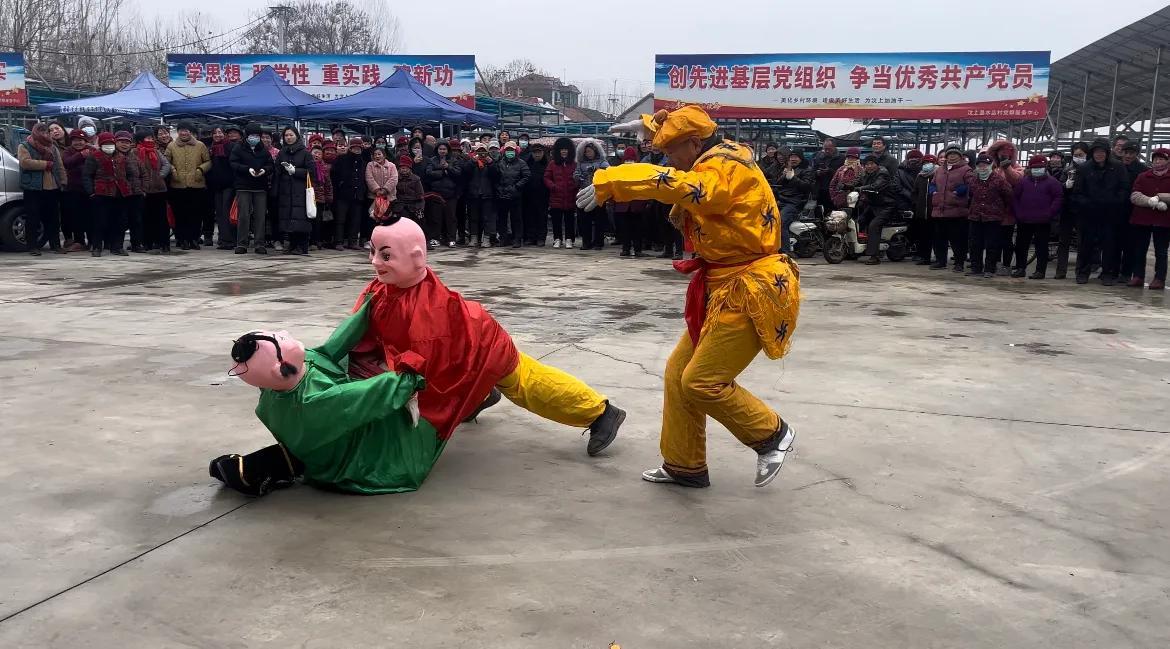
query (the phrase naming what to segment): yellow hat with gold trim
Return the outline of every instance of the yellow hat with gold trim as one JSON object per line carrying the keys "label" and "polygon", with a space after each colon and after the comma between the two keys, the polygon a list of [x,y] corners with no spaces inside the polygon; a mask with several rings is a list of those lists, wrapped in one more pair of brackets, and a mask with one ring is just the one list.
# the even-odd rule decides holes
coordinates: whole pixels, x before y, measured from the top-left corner
{"label": "yellow hat with gold trim", "polygon": [[698,137],[703,140],[714,134],[718,126],[700,106],[689,105],[670,112],[663,110],[656,112],[653,116],[643,115],[643,122],[649,132],[653,134],[653,146],[659,150],[663,150],[679,140],[688,137]]}

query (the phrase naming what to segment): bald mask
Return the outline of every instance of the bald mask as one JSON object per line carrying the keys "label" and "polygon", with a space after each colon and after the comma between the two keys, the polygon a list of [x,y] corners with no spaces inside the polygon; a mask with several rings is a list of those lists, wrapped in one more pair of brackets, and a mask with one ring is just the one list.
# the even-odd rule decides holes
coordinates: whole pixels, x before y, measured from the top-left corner
{"label": "bald mask", "polygon": [[286,330],[278,331],[256,331],[245,334],[235,341],[232,350],[232,358],[235,364],[228,373],[255,387],[271,389],[279,391],[287,391],[296,387],[304,373],[305,346],[295,339]]}
{"label": "bald mask", "polygon": [[371,261],[378,280],[383,283],[393,285],[399,288],[409,288],[418,284],[426,277],[426,240],[423,231],[414,221],[407,219],[400,219],[391,224],[375,227],[371,235]]}

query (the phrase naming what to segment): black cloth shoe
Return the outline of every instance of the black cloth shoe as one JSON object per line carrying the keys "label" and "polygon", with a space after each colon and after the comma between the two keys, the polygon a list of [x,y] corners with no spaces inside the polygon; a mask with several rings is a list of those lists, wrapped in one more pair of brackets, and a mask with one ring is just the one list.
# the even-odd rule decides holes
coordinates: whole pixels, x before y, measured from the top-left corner
{"label": "black cloth shoe", "polygon": [[917,261],[916,260],[915,265],[924,265],[933,266],[929,259],[921,259]]}
{"label": "black cloth shoe", "polygon": [[622,249],[620,253],[619,254],[620,257],[628,257],[632,254],[631,253],[629,249]]}
{"label": "black cloth shoe", "polygon": [[1116,278],[1110,275],[1100,276],[1100,281],[1103,286],[1114,286],[1116,282]]}
{"label": "black cloth shoe", "polygon": [[875,255],[867,258],[864,264],[867,265],[877,265],[881,263],[881,259]]}
{"label": "black cloth shoe", "polygon": [[1024,269],[1017,269],[1012,270],[1011,277],[1016,278],[1021,278],[1025,277],[1026,273]]}
{"label": "black cloth shoe", "polygon": [[234,250],[234,254],[246,254],[247,252],[247,248],[243,246],[237,246]]}
{"label": "black cloth shoe", "polygon": [[1087,284],[1089,280],[1089,276],[1085,275],[1077,275],[1076,280],[1076,284]]}
{"label": "black cloth shoe", "polygon": [[943,262],[936,262],[930,264],[929,268],[932,270],[940,270],[946,268],[946,264]]}
{"label": "black cloth shoe", "polygon": [[498,389],[493,387],[489,394],[481,404],[469,415],[462,421],[465,423],[475,421],[479,415],[485,410],[499,403],[502,398],[502,394]]}
{"label": "black cloth shoe", "polygon": [[219,480],[232,489],[249,496],[261,496],[275,489],[291,486],[304,471],[304,465],[278,443],[244,456],[236,454],[224,455],[212,460],[209,465],[209,475]]}
{"label": "black cloth shoe", "polygon": [[91,256],[94,257],[101,257],[102,255],[102,251],[100,248],[96,248],[91,251]]}
{"label": "black cloth shoe", "polygon": [[121,248],[112,251],[112,254],[119,256],[129,256],[129,254],[125,249]]}
{"label": "black cloth shoe", "polygon": [[590,438],[587,447],[587,454],[594,457],[609,446],[616,437],[618,430],[626,418],[626,412],[606,401],[606,407],[604,411],[589,427]]}
{"label": "black cloth shoe", "polygon": [[1042,271],[1037,271],[1028,276],[1028,278],[1034,280],[1041,280],[1045,279],[1045,273]]}

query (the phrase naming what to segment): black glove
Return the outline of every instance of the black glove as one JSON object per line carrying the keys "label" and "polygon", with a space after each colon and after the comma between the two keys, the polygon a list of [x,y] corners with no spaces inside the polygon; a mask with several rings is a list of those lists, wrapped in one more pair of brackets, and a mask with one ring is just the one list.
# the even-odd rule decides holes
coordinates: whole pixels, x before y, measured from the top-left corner
{"label": "black glove", "polygon": [[850,183],[845,183],[841,185],[841,187],[843,191],[847,192],[851,191],[855,189],[855,185],[854,185]]}

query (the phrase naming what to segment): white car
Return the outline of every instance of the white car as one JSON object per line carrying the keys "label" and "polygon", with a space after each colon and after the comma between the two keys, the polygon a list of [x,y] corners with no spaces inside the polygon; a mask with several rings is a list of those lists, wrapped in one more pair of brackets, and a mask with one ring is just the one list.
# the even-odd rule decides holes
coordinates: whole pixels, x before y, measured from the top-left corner
{"label": "white car", "polygon": [[[23,193],[20,187],[20,173],[18,161],[14,154],[14,149],[27,135],[27,130],[8,126],[0,126],[0,156],[0,247],[8,251],[22,251],[27,249],[23,203]],[[38,238],[44,235],[38,231]]]}

